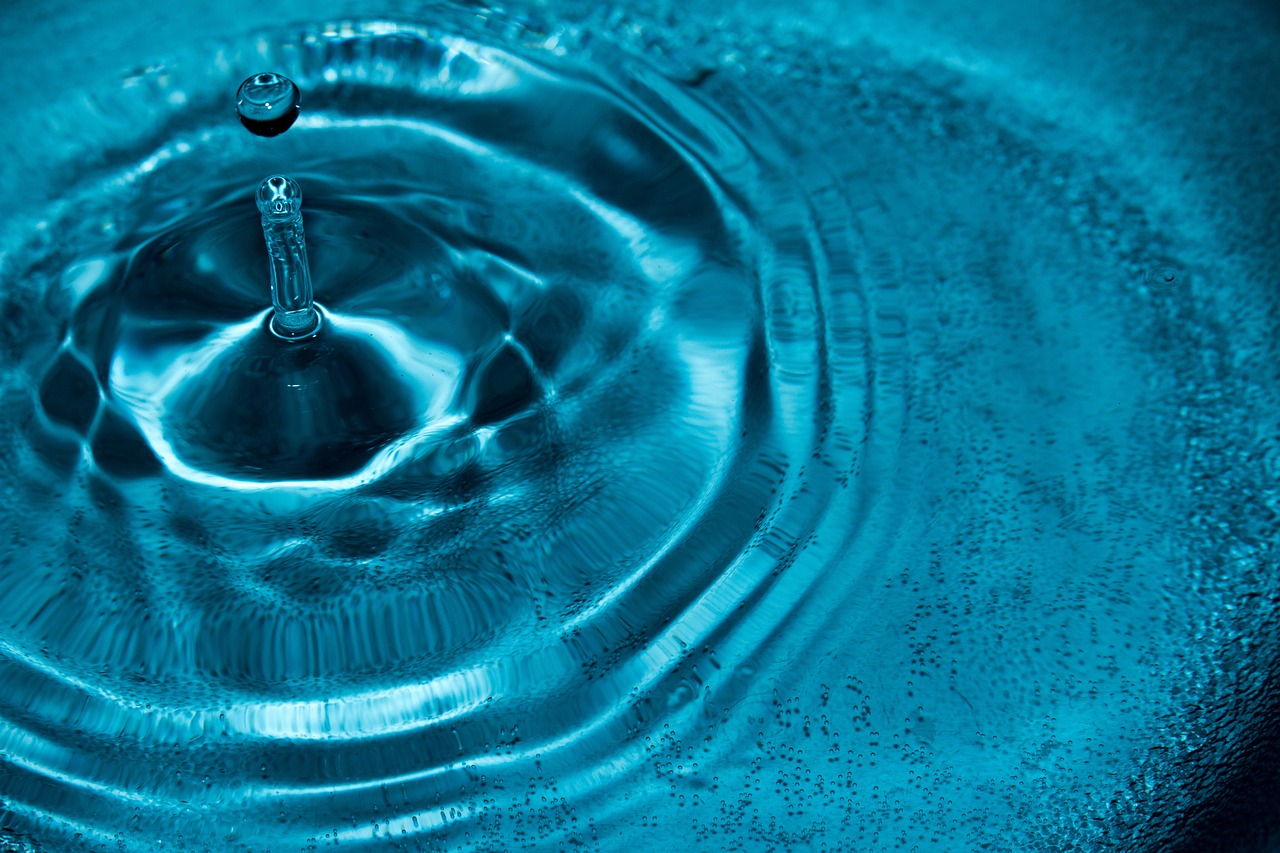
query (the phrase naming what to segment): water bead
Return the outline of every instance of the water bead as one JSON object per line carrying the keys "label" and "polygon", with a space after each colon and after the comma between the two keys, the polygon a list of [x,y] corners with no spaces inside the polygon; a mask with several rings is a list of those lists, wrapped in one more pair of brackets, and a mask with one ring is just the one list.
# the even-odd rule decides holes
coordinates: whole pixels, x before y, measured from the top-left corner
{"label": "water bead", "polygon": [[293,81],[281,75],[271,72],[263,72],[251,76],[242,83],[237,92],[237,113],[242,124],[254,134],[265,137],[276,136],[288,130],[295,122],[300,112],[300,91]]}
{"label": "water bead", "polygon": [[290,219],[301,212],[302,193],[298,184],[287,176],[275,175],[262,181],[256,195],[256,204],[262,215],[272,219]]}

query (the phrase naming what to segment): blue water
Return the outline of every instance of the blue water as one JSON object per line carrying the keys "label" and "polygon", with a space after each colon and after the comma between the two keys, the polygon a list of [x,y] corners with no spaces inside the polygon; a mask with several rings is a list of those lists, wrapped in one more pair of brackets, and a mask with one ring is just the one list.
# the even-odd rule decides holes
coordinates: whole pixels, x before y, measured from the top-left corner
{"label": "blue water", "polygon": [[[1280,820],[1274,791],[1275,398],[1267,311],[1240,308],[1280,264],[1276,231],[1225,249],[1080,123],[1063,124],[1049,103],[983,88],[952,67],[780,29],[745,41],[709,22],[638,12],[569,23],[552,14],[441,7],[424,16],[267,29],[197,46],[187,74],[161,67],[74,117],[100,153],[65,169],[51,197],[14,213],[1,257],[0,438],[0,830],[18,850],[1002,850],[1260,850]],[[299,181],[321,329],[303,342],[270,333],[270,275],[254,193],[275,172]],[[235,86],[265,68],[297,80],[305,106],[289,132],[264,139],[236,122]]]}
{"label": "blue water", "polygon": [[236,111],[242,125],[251,132],[261,136],[275,136],[288,130],[296,120],[300,112],[301,93],[294,82],[275,72],[261,72],[248,76],[241,84],[236,93]]}

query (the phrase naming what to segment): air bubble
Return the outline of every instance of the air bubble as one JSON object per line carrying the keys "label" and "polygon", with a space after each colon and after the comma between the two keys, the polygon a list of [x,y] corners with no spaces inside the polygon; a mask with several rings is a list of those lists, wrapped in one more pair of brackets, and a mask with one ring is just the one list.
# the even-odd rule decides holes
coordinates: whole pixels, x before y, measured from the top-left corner
{"label": "air bubble", "polygon": [[1186,279],[1186,271],[1174,263],[1163,261],[1156,261],[1148,265],[1144,272],[1144,282],[1150,289],[1158,291],[1170,290],[1184,283]]}

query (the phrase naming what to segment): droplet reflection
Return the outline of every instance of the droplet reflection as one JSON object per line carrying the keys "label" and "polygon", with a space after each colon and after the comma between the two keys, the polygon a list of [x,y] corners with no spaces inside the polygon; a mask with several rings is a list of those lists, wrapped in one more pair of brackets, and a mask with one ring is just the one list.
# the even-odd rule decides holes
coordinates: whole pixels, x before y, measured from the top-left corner
{"label": "droplet reflection", "polygon": [[237,92],[237,113],[242,124],[254,134],[265,137],[272,137],[284,133],[294,124],[300,112],[300,90],[290,79],[272,72],[257,73],[243,81]]}

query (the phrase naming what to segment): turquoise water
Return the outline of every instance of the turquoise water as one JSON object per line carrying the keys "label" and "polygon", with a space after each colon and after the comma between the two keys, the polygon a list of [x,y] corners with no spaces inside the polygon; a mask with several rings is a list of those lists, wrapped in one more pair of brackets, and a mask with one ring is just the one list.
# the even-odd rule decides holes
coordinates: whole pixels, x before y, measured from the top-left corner
{"label": "turquoise water", "polygon": [[[50,109],[61,147],[44,176],[4,175],[14,206],[0,257],[6,302],[0,332],[0,535],[0,826],[19,850],[416,850],[1260,850],[1276,827],[1274,785],[1275,383],[1270,363],[1278,232],[1207,222],[1112,135],[1112,118],[1073,113],[1044,91],[1007,86],[964,57],[937,58],[775,21],[746,38],[739,19],[673,11],[437,8],[416,15],[246,29],[137,71],[122,86]],[[299,181],[321,331],[303,342],[270,334],[270,275],[254,193],[275,172]],[[236,121],[236,85],[267,68],[298,81],[304,110],[286,134],[261,139]],[[1266,192],[1221,217],[1275,223]]]}

